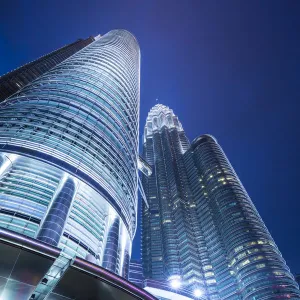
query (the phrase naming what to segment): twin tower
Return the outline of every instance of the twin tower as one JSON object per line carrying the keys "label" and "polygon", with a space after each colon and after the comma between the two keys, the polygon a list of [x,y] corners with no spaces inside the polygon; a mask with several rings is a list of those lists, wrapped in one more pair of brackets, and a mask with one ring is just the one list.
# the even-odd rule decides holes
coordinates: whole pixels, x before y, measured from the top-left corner
{"label": "twin tower", "polygon": [[[140,160],[152,171],[142,175],[142,188],[146,200],[142,205],[142,258],[145,281],[168,285],[180,292],[190,294],[191,298],[214,299],[266,299],[281,298],[300,299],[299,290],[275,243],[225,155],[215,138],[209,135],[200,136],[190,144],[179,121],[170,108],[159,104],[153,107],[149,113],[144,131],[142,160],[138,155],[140,92],[140,49],[134,36],[123,30],[114,30],[104,35],[77,41],[1,77],[0,78],[0,222],[1,232],[15,233],[55,247],[61,251],[59,257],[49,268],[44,278],[50,292],[56,284],[51,274],[60,266],[78,257],[105,268],[127,279],[133,239],[137,225],[138,169]],[[40,299],[44,299],[39,292],[40,282],[36,289]],[[61,267],[61,272],[65,272],[67,268]]]}

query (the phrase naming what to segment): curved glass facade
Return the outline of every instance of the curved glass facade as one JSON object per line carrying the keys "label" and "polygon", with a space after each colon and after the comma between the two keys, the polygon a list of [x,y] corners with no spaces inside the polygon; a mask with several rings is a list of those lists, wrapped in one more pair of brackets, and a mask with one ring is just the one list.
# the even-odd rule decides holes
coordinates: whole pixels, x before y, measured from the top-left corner
{"label": "curved glass facade", "polygon": [[283,258],[269,232],[231,165],[216,139],[209,135],[203,135],[194,140],[189,151],[186,155],[187,167],[197,206],[199,221],[202,227],[211,265],[211,270],[215,277],[218,296],[222,299],[267,299],[283,298],[300,299],[298,287]]}
{"label": "curved glass facade", "polygon": [[[5,227],[39,239],[64,249],[65,253],[75,254],[104,266],[114,272],[126,277],[131,253],[131,243],[136,230],[137,198],[138,123],[139,115],[140,51],[137,42],[133,35],[124,30],[113,30],[84,48],[43,75],[0,104],[0,138],[1,160],[0,173],[1,225]],[[111,258],[111,250],[117,257]]]}

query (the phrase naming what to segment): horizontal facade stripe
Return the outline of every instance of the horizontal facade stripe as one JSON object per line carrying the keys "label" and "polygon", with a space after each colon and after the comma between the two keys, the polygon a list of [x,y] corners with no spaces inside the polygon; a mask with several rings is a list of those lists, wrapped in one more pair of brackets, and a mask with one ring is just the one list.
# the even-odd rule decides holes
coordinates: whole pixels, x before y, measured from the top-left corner
{"label": "horizontal facade stripe", "polygon": [[121,210],[114,199],[110,195],[100,184],[85,173],[71,165],[62,160],[47,154],[34,150],[23,147],[15,146],[4,144],[0,144],[0,148],[4,151],[10,153],[16,153],[21,155],[25,155],[29,157],[39,159],[44,162],[48,163],[61,169],[79,178],[89,185],[97,190],[114,208],[120,215],[120,216],[129,229],[129,224],[127,223],[125,218],[123,215]]}

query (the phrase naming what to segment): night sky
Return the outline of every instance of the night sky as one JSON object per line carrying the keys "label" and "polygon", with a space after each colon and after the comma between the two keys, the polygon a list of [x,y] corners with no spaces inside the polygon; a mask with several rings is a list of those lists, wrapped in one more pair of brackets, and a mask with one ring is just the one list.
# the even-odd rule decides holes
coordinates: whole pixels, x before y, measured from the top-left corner
{"label": "night sky", "polygon": [[[131,31],[137,38],[140,44],[142,56],[141,83],[141,130],[150,109],[157,102],[170,106],[179,117],[190,140],[201,134],[209,133],[215,136],[223,148],[266,224],[293,273],[300,272],[300,180],[299,176],[300,132],[299,120],[300,96],[300,1],[284,0],[246,1],[156,0],[85,1],[81,0],[57,1],[10,0],[1,2],[0,11],[0,75],[79,38],[85,38],[91,35],[104,34],[112,29],[121,28]],[[133,257],[140,256],[138,229],[133,250]]]}

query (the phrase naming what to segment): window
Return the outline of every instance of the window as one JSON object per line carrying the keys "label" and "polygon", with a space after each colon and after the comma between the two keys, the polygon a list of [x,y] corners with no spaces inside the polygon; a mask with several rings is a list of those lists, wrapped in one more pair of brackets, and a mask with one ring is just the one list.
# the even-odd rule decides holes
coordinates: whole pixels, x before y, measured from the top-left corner
{"label": "window", "polygon": [[209,285],[212,284],[214,284],[216,283],[216,280],[214,279],[210,279],[205,282]]}
{"label": "window", "polygon": [[250,260],[248,259],[244,261],[240,264],[241,267],[246,265],[250,263]]}
{"label": "window", "polygon": [[264,258],[264,256],[256,256],[255,258],[254,256],[254,261],[259,260]]}
{"label": "window", "polygon": [[214,273],[212,272],[207,272],[205,273],[204,274],[205,278],[209,277],[214,276]]}
{"label": "window", "polygon": [[234,249],[234,250],[236,253],[243,249],[243,246],[239,246]]}
{"label": "window", "polygon": [[258,269],[266,267],[266,265],[264,264],[257,264],[256,267]]}
{"label": "window", "polygon": [[243,252],[236,257],[239,259],[241,259],[246,256],[246,252]]}

